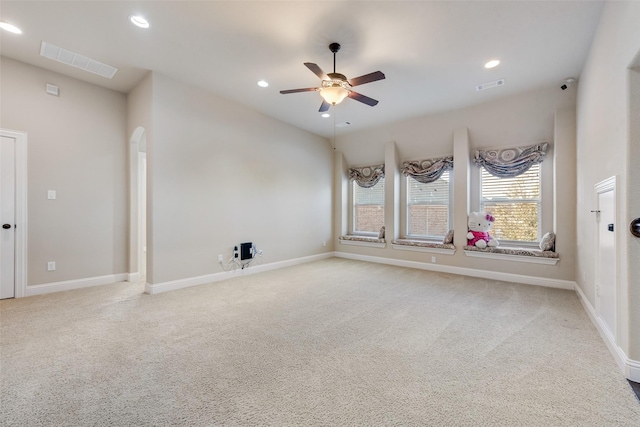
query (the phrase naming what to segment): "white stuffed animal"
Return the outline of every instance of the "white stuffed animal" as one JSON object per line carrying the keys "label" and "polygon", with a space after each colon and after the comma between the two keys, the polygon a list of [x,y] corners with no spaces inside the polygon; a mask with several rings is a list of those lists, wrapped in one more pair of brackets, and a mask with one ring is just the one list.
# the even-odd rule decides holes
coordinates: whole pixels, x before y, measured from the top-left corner
{"label": "white stuffed animal", "polygon": [[469,246],[475,246],[482,249],[489,247],[496,247],[500,244],[497,240],[491,237],[489,231],[492,227],[495,218],[489,213],[476,212],[472,212],[469,214],[468,225],[469,231],[467,235],[468,243]]}

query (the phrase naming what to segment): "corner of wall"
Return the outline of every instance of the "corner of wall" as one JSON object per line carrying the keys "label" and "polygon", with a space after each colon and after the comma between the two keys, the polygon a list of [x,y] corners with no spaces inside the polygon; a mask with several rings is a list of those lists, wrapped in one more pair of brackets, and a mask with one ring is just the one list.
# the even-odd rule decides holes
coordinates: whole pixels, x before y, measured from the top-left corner
{"label": "corner of wall", "polygon": [[[556,235],[556,251],[562,254],[563,260],[575,265],[576,253],[576,244],[577,228],[576,224],[577,184],[576,118],[576,108],[574,106],[556,109],[554,125],[553,164],[553,230]],[[577,280],[578,274],[574,269],[573,280]]]}
{"label": "corner of wall", "polygon": [[387,240],[393,240],[399,238],[400,230],[400,159],[397,147],[394,141],[388,141],[385,146],[385,200],[393,200],[393,204],[385,203],[385,225]]}
{"label": "corner of wall", "polygon": [[454,245],[457,247],[464,247],[467,243],[466,237],[468,224],[468,215],[470,208],[470,179],[471,165],[469,135],[468,129],[464,127],[455,130],[453,136],[454,162],[454,198],[453,202],[454,218]]}
{"label": "corner of wall", "polygon": [[335,209],[335,229],[334,244],[338,237],[347,234],[348,220],[347,214],[348,180],[347,165],[345,157],[341,151],[335,151],[334,156],[334,161],[335,167],[334,171]]}

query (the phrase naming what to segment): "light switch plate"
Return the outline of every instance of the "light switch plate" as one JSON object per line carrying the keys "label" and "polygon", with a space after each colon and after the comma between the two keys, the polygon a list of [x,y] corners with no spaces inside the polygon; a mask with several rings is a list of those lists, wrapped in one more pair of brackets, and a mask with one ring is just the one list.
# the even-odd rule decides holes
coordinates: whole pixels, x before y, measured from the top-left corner
{"label": "light switch plate", "polygon": [[49,200],[53,200],[56,199],[56,191],[54,190],[48,190],[48,198]]}
{"label": "light switch plate", "polygon": [[48,271],[55,271],[56,267],[56,263],[54,262],[49,262],[48,261],[47,266]]}

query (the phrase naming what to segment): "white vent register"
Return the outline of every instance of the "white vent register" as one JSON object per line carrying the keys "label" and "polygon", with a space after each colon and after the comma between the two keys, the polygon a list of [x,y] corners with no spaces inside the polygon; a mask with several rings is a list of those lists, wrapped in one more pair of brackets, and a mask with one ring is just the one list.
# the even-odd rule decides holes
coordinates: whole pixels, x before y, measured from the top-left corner
{"label": "white vent register", "polygon": [[119,69],[71,51],[43,41],[41,45],[40,55],[47,58],[63,63],[106,78],[111,79]]}
{"label": "white vent register", "polygon": [[476,86],[476,91],[480,91],[501,86],[505,85],[505,78],[479,85]]}

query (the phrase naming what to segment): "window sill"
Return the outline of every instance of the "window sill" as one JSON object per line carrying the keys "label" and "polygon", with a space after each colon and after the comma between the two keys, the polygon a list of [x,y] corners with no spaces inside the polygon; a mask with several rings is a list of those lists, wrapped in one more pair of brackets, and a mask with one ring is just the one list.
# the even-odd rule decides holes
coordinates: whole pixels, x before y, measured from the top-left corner
{"label": "window sill", "polygon": [[532,250],[519,248],[492,248],[480,249],[475,247],[465,246],[463,250],[466,256],[491,259],[497,259],[521,262],[530,263],[550,265],[556,265],[559,260],[559,254],[555,252],[549,251]]}
{"label": "window sill", "polygon": [[347,235],[339,237],[339,244],[370,247],[382,248],[386,248],[386,243],[385,239],[379,239],[375,237],[368,237]]}
{"label": "window sill", "polygon": [[434,253],[452,255],[455,253],[455,246],[452,244],[447,244],[414,240],[406,239],[400,239],[392,242],[392,247],[395,249],[410,251]]}

